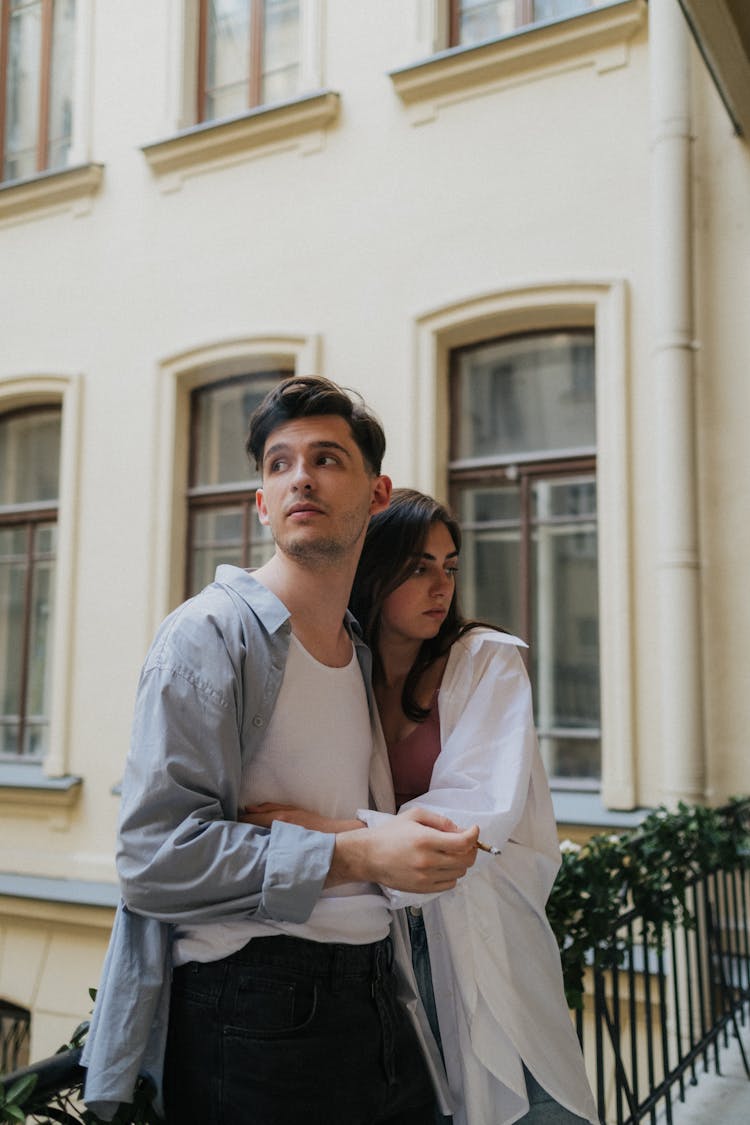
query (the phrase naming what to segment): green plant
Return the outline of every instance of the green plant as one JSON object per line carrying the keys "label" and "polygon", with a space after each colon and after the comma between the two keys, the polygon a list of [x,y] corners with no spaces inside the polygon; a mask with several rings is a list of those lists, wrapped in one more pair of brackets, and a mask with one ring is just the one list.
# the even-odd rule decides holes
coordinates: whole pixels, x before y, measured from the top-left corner
{"label": "green plant", "polygon": [[12,1123],[23,1122],[27,1119],[22,1107],[35,1086],[37,1081],[37,1075],[28,1075],[15,1082],[6,1093],[4,1086],[0,1082],[0,1123]]}
{"label": "green plant", "polygon": [[695,923],[688,905],[688,888],[696,878],[719,869],[732,871],[746,862],[750,841],[749,802],[736,799],[724,810],[680,804],[674,813],[661,806],[651,813],[636,831],[620,835],[603,833],[594,836],[581,847],[566,840],[561,846],[562,864],[546,910],[560,949],[567,1000],[572,1008],[582,1008],[584,973],[588,963],[603,969],[623,961],[628,945],[625,933],[616,931],[619,917],[631,907],[644,918],[643,941],[660,949],[666,927],[680,924],[690,927]]}

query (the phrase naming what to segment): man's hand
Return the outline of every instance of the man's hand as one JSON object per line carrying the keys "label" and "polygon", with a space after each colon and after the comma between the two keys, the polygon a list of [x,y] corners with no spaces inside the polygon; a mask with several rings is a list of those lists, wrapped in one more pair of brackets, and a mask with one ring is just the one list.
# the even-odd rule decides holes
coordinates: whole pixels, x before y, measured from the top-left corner
{"label": "man's hand", "polygon": [[376,882],[394,889],[414,893],[433,893],[451,889],[475,861],[479,831],[477,826],[462,830],[446,817],[415,807],[383,824],[365,831],[348,831],[337,834],[333,859],[325,886],[329,887],[351,882]]}

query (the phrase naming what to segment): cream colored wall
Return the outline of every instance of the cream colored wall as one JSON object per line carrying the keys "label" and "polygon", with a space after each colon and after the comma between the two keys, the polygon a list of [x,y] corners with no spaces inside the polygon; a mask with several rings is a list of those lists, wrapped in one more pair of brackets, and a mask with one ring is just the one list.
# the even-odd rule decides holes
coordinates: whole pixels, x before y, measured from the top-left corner
{"label": "cream colored wall", "polygon": [[[271,334],[301,341],[302,364],[317,354],[322,373],[363,391],[385,422],[389,444],[386,469],[398,483],[444,487],[433,434],[420,427],[417,348],[421,319],[456,303],[536,285],[619,283],[626,295],[627,463],[632,651],[622,659],[632,670],[634,728],[633,799],[642,805],[660,801],[656,543],[659,517],[652,462],[657,441],[651,374],[648,43],[643,29],[606,68],[597,69],[590,54],[527,70],[512,82],[466,93],[418,126],[395,92],[387,71],[419,58],[429,4],[389,1],[376,5],[330,0],[325,5],[323,83],[341,94],[340,118],[313,153],[280,147],[187,175],[178,191],[164,191],[139,148],[169,135],[181,101],[174,88],[176,3],[128,5],[96,5],[92,24],[93,70],[89,158],[105,165],[103,185],[88,213],[38,214],[0,226],[1,380],[29,374],[81,375],[80,458],[74,554],[68,770],[85,778],[80,799],[69,813],[4,808],[0,831],[0,869],[23,873],[111,881],[116,799],[109,791],[122,772],[137,674],[155,625],[167,606],[163,580],[182,551],[165,518],[164,474],[172,455],[162,447],[177,355]],[[711,799],[750,789],[746,587],[748,480],[745,470],[750,349],[747,325],[750,171],[747,143],[735,138],[699,59],[694,55],[699,452],[706,677],[706,739]],[[87,933],[86,970],[75,976],[75,989],[95,983],[107,931],[96,921],[92,929],[66,929],[71,948]],[[48,1047],[58,1035],[52,1016],[76,1007],[68,999],[45,1004],[54,1033],[39,1032]],[[602,590],[602,616],[611,612],[613,594]]]}

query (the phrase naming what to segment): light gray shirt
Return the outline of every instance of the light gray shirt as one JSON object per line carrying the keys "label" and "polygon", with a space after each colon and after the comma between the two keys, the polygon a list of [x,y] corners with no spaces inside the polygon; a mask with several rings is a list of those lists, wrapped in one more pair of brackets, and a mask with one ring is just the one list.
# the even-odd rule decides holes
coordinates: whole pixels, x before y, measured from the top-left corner
{"label": "light gray shirt", "polygon": [[[306,922],[321,893],[330,865],[336,837],[276,821],[270,831],[237,821],[243,763],[261,745],[281,687],[290,641],[289,612],[280,600],[242,569],[219,566],[214,583],[173,612],[159,628],[139,681],[130,753],[124,775],[117,858],[121,895],[82,1063],[88,1067],[85,1100],[102,1118],[111,1119],[118,1103],[130,1100],[139,1074],[150,1074],[160,1091],[167,1026],[171,969],[170,947],[174,924],[252,917]],[[393,791],[382,740],[376,740],[370,774],[372,804],[386,810],[393,810]],[[370,688],[370,653],[356,633],[351,634],[367,688],[371,722],[377,724]]]}

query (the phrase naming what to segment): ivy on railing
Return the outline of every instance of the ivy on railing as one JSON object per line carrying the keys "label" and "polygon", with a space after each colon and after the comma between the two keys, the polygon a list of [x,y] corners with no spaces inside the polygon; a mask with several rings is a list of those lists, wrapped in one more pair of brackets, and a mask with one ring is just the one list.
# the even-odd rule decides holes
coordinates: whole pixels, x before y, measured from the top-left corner
{"label": "ivy on railing", "polygon": [[584,972],[588,964],[605,969],[623,962],[627,944],[624,937],[617,934],[618,918],[632,907],[645,921],[644,940],[658,949],[666,928],[675,925],[693,926],[693,919],[687,904],[687,889],[696,878],[719,869],[732,871],[746,862],[750,845],[750,799],[736,799],[720,810],[680,803],[674,813],[661,806],[646,817],[637,831],[621,834],[602,833],[594,836],[581,846],[565,840],[561,845],[562,864],[546,910],[560,948],[567,1001],[571,1008],[583,1008]]}

